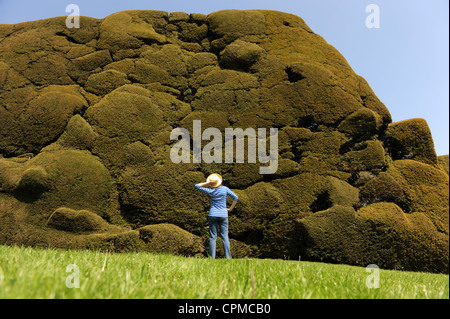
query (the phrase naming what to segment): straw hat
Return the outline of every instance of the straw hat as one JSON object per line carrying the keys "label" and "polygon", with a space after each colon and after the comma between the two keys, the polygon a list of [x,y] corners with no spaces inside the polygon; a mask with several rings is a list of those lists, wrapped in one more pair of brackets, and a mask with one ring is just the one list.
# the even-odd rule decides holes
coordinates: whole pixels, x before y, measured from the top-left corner
{"label": "straw hat", "polygon": [[215,173],[214,173],[210,175],[209,175],[207,179],[207,182],[214,181],[216,181],[216,184],[212,187],[218,187],[220,186],[222,182],[222,178],[219,174]]}

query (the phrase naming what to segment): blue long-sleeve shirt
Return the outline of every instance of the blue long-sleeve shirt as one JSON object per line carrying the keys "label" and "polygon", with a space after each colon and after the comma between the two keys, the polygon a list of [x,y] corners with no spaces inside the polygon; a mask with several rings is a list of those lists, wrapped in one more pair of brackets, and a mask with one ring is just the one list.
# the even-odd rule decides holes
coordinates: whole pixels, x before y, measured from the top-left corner
{"label": "blue long-sleeve shirt", "polygon": [[208,188],[200,186],[197,184],[194,186],[201,191],[207,194],[210,199],[210,205],[209,216],[214,217],[228,217],[228,212],[226,208],[226,201],[228,194],[234,201],[238,201],[238,196],[234,193],[226,186],[221,186],[217,188]]}

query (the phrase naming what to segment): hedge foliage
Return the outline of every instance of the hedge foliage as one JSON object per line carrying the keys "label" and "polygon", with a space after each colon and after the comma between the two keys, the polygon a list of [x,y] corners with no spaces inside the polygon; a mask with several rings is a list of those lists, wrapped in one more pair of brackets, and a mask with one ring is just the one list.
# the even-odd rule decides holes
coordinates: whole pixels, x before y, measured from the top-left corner
{"label": "hedge foliage", "polygon": [[[102,19],[81,17],[81,28],[67,29],[64,17],[0,26],[0,244],[14,244],[123,251],[152,251],[194,256],[206,253],[208,199],[193,187],[211,173],[218,172],[241,199],[230,217],[230,236],[233,256],[303,259],[362,265],[377,263],[380,267],[448,273],[448,156],[437,158],[428,124],[421,118],[393,123],[388,109],[376,96],[366,81],[355,73],[341,54],[295,15],[267,10],[227,10],[204,14],[142,10],[116,12]],[[192,136],[194,120],[202,120],[202,129],[215,126],[223,135],[226,128],[278,128],[279,156],[277,173],[270,175],[260,175],[260,163],[172,163],[170,132],[177,127],[186,128]]]}

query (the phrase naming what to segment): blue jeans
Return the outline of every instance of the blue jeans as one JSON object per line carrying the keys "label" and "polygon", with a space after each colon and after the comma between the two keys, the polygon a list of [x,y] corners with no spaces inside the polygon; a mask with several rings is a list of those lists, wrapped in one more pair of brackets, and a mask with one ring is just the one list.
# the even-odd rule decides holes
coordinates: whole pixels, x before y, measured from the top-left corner
{"label": "blue jeans", "polygon": [[217,231],[219,227],[220,235],[221,239],[222,239],[225,256],[226,259],[231,259],[230,245],[228,235],[228,217],[216,217],[208,216],[209,230],[209,254],[211,258],[215,258],[216,252],[216,247]]}

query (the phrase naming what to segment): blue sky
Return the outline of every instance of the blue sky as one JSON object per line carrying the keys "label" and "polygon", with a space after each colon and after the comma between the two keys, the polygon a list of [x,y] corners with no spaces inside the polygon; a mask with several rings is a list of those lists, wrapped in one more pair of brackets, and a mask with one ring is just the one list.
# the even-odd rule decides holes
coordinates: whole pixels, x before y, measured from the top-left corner
{"label": "blue sky", "polygon": [[[342,53],[356,73],[362,76],[367,80],[377,96],[390,110],[394,122],[412,118],[425,118],[430,127],[438,155],[449,155],[449,0],[299,0],[295,1],[275,0],[182,1],[178,0],[149,1],[137,0],[116,1],[90,0],[74,0],[70,1],[58,0],[40,1],[0,0],[0,23],[14,23],[66,15],[65,9],[68,4],[73,3],[79,6],[81,15],[102,18],[117,11],[135,9],[193,12],[205,14],[224,9],[267,9],[288,12],[302,17],[314,32],[320,35],[329,43]],[[365,10],[368,4],[376,4],[380,10],[380,28],[367,28],[365,22],[368,15]]]}

